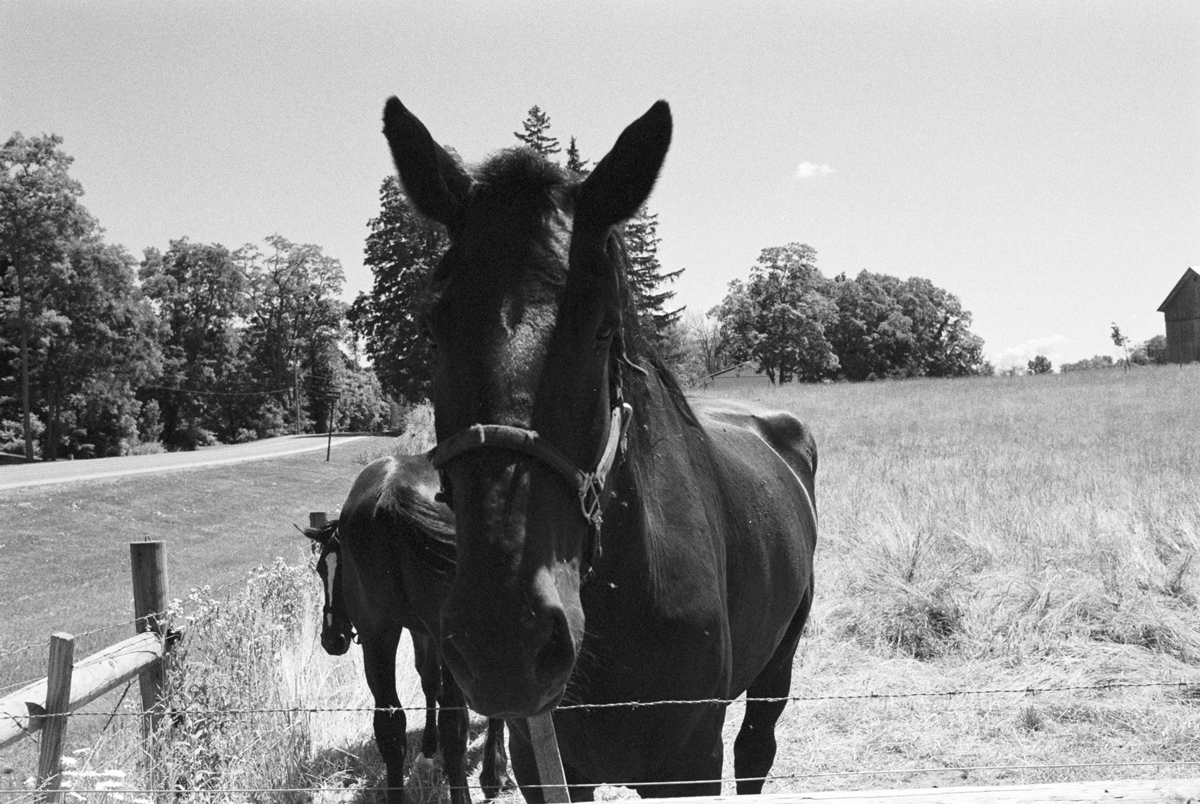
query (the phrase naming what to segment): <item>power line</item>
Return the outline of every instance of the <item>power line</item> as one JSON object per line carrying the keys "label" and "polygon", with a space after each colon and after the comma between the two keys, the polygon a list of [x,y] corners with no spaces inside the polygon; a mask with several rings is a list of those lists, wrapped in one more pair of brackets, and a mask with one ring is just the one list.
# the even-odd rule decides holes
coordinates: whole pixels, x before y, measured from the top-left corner
{"label": "power line", "polygon": [[238,392],[230,391],[208,391],[178,388],[154,385],[146,385],[140,387],[143,388],[178,393],[208,396],[260,396],[294,392],[292,388],[286,388],[256,391],[242,391]]}

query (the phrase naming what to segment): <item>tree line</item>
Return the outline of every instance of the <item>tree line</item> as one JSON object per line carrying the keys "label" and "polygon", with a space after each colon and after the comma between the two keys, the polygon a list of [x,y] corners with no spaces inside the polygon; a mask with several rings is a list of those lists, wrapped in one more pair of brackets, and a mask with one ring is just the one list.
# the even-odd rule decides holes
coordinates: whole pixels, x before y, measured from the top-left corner
{"label": "tree line", "polygon": [[79,201],[84,189],[68,172],[72,162],[57,135],[26,137],[17,132],[0,149],[0,429],[0,450],[49,459],[127,454],[146,444],[185,449],[218,441],[231,442],[330,427],[349,429],[376,429],[386,423],[390,408],[372,371],[361,369],[347,344],[342,266],[317,246],[294,243],[276,234],[238,249],[177,239],[163,252],[149,247],[139,261],[118,245],[105,242],[103,228]]}
{"label": "tree line", "polygon": [[[104,231],[79,200],[83,192],[58,136],[25,137],[16,132],[0,151],[0,451],[47,459],[99,456],[235,442],[294,432],[380,429],[398,424],[405,407],[427,398],[432,356],[420,321],[429,277],[448,244],[444,230],[418,216],[394,175],[381,182],[379,215],[369,221],[363,262],[373,270],[373,286],[348,305],[339,300],[345,283],[341,264],[316,245],[296,243],[276,234],[237,249],[178,238],[164,251],[147,247],[140,260],[104,238]],[[798,243],[764,249],[746,279],[731,282],[726,297],[705,316],[674,306],[671,286],[684,269],[666,269],[659,259],[658,216],[646,206],[622,228],[631,265],[629,279],[641,316],[664,361],[692,384],[727,366],[749,363],[775,383],[991,373],[967,313],[954,295],[921,278],[902,279],[868,272],[829,279],[817,267],[815,249]],[[591,169],[573,135],[564,154],[546,113],[534,105],[514,137],[523,144],[581,178]]]}
{"label": "tree line", "polygon": [[818,269],[816,250],[807,244],[792,243],[763,250],[746,280],[733,280],[723,301],[710,312],[716,323],[710,351],[718,364],[733,365],[749,362],[776,384],[792,381],[863,380],[914,377],[956,377],[992,373],[992,366],[982,358],[983,340],[970,331],[971,315],[956,296],[921,277],[905,279],[864,270],[852,279],[841,273],[830,280]]}

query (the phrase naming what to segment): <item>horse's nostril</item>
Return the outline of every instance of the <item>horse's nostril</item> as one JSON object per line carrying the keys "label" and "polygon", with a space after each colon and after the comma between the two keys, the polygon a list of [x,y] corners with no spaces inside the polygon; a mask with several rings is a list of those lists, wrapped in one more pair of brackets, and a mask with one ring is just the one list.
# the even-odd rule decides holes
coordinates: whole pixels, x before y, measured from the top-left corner
{"label": "horse's nostril", "polygon": [[551,614],[550,632],[546,641],[537,652],[535,660],[536,673],[543,678],[556,678],[568,673],[575,659],[574,647],[564,612],[556,611]]}

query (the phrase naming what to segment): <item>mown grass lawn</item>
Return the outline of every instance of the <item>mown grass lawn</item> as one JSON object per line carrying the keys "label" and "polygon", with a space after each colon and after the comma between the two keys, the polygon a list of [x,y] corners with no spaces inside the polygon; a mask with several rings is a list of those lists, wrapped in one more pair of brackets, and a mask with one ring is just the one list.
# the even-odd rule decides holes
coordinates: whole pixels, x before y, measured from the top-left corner
{"label": "mown grass lawn", "polygon": [[7,525],[0,533],[0,585],[5,611],[0,631],[0,690],[42,675],[49,633],[57,630],[77,634],[106,629],[78,640],[75,655],[81,656],[133,634],[129,542],[143,540],[166,541],[170,595],[183,596],[193,587],[243,586],[250,569],[281,556],[298,563],[307,555],[307,542],[291,524],[305,525],[309,510],[337,510],[357,473],[368,459],[393,449],[397,439],[361,440],[333,449],[328,463],[324,451],[281,458],[191,470],[0,491],[0,516]]}

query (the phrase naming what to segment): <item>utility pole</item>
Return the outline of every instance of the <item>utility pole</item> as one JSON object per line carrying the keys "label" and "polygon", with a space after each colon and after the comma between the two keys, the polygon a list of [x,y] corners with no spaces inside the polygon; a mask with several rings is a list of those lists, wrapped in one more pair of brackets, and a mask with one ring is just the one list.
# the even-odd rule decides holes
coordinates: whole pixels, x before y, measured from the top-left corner
{"label": "utility pole", "polygon": [[336,404],[337,396],[332,396],[329,400],[330,404],[329,417],[329,422],[327,430],[327,451],[326,462],[329,462],[330,458],[333,426],[334,422],[334,411]]}
{"label": "utility pole", "polygon": [[22,397],[23,427],[26,463],[34,461],[29,382],[29,330],[26,313],[24,274],[21,264],[6,256],[5,261],[5,272],[15,266],[18,280],[18,315],[20,330],[21,393]]}
{"label": "utility pole", "polygon": [[295,414],[295,422],[296,434],[298,437],[301,433],[300,385],[300,370],[298,359],[294,365],[294,392]]}

